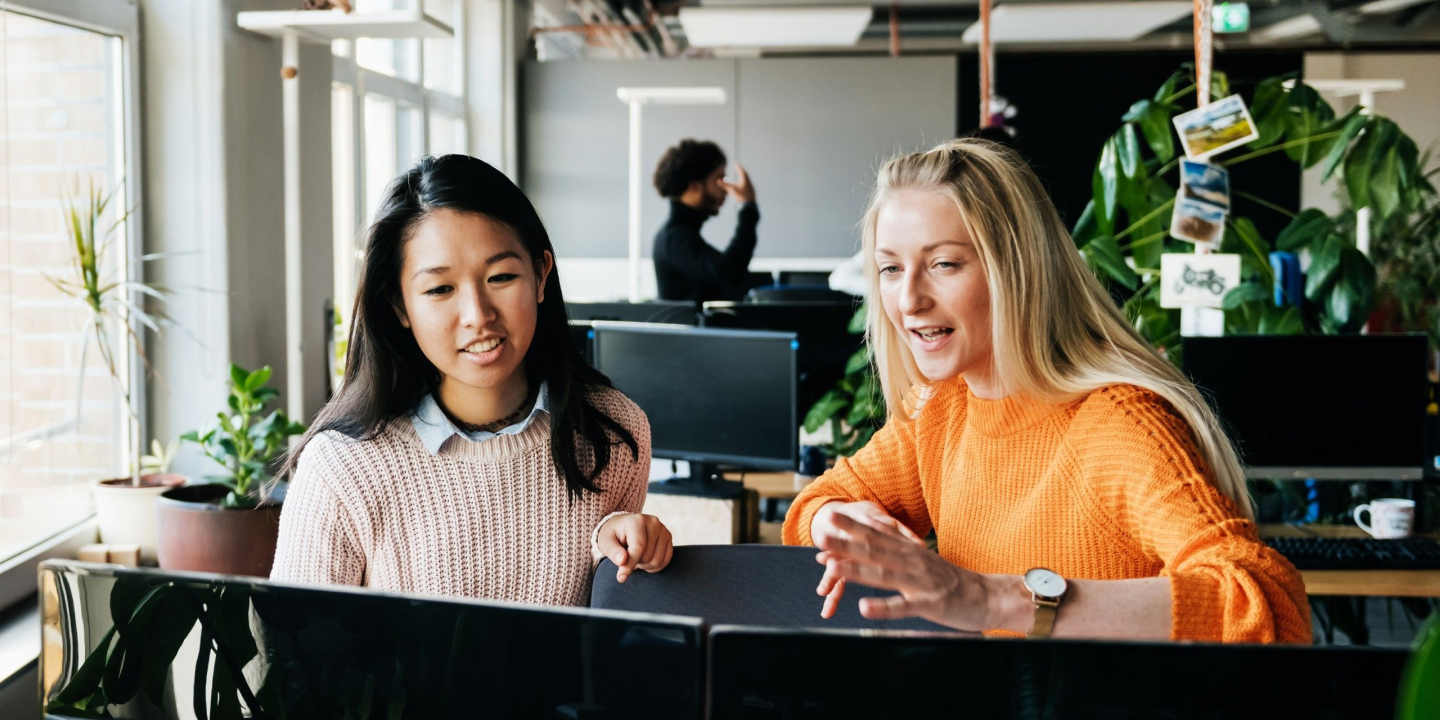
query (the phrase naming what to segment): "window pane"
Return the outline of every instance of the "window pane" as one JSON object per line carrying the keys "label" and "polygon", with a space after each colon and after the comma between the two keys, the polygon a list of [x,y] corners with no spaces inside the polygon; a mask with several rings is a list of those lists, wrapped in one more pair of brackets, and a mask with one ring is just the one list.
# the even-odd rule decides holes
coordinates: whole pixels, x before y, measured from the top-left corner
{"label": "window pane", "polygon": [[[102,194],[115,188],[123,175],[121,160],[122,114],[119,66],[119,39],[0,10],[0,48],[3,52],[4,105],[0,107],[0,561],[93,513],[90,483],[123,474],[123,406],[90,334],[83,331],[88,315],[83,305],[54,288],[49,278],[71,279],[73,251],[62,222],[62,201],[83,198],[91,185]],[[100,278],[113,280],[125,269],[126,239],[123,225],[101,255]],[[128,372],[130,353],[118,324],[107,325],[122,376]],[[116,195],[103,229],[124,213],[113,211],[133,204],[122,191]]]}
{"label": "window pane", "polygon": [[[333,248],[335,309],[340,318],[341,327],[334,329],[337,339],[346,337],[350,313],[352,308],[357,247],[356,229],[357,223],[354,135],[353,88],[347,85],[336,83],[332,91],[332,165],[334,201],[333,224],[334,229]],[[340,358],[336,358],[332,365],[332,387],[339,387]]]}
{"label": "window pane", "polygon": [[398,109],[397,124],[399,155],[401,162],[400,167],[407,167],[425,154],[424,131],[422,124],[422,114],[419,108],[403,105]]}
{"label": "window pane", "polygon": [[466,153],[463,121],[460,118],[442,113],[432,111],[430,122],[430,154],[438,155],[453,153]]}
{"label": "window pane", "polygon": [[[424,41],[424,84],[429,88],[456,95],[460,95],[457,49],[457,42],[453,39],[428,39]],[[426,13],[452,27],[458,35],[460,29],[454,27],[457,17],[455,10],[455,0],[424,0],[424,9]]]}
{"label": "window pane", "polygon": [[392,180],[397,172],[397,110],[394,100],[367,93],[364,104],[364,137],[366,206],[363,213],[363,217],[372,217],[386,184]]}
{"label": "window pane", "polygon": [[[356,61],[362,67],[411,81],[420,81],[419,52],[419,41],[411,39],[401,40],[363,38],[355,41]],[[370,12],[411,7],[410,0],[358,0],[354,5],[356,13]]]}

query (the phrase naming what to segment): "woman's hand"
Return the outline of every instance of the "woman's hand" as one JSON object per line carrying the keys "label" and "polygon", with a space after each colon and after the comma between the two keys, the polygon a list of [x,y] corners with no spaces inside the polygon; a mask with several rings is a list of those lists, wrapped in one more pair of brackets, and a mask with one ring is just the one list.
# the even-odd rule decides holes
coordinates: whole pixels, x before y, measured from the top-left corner
{"label": "woman's hand", "polygon": [[622,584],[636,568],[652,573],[657,572],[667,566],[673,555],[672,534],[657,517],[638,513],[628,513],[613,517],[602,525],[597,534],[597,545],[601,552],[618,566],[616,580]]}
{"label": "woman's hand", "polygon": [[[990,578],[954,565],[920,544],[842,512],[836,512],[827,521],[836,530],[816,536],[816,544],[822,549],[816,561],[826,565],[826,580],[833,576],[839,584],[850,580],[875,588],[899,591],[899,595],[888,598],[863,598],[860,602],[861,615],[872,620],[917,617],[958,629],[979,631],[997,627],[992,601],[997,605],[1000,599]],[[827,610],[833,613],[833,607],[827,599]]]}
{"label": "woman's hand", "polygon": [[[824,504],[811,520],[811,541],[822,548],[822,538],[841,538],[845,534],[835,525],[835,517],[842,516],[855,520],[876,531],[924,546],[924,541],[905,525],[890,515],[877,504],[866,501],[845,503],[836,501]],[[817,594],[827,597],[822,607],[822,617],[828,619],[833,616],[844,591],[844,580],[837,573],[833,565],[827,562],[827,568],[817,589]]]}

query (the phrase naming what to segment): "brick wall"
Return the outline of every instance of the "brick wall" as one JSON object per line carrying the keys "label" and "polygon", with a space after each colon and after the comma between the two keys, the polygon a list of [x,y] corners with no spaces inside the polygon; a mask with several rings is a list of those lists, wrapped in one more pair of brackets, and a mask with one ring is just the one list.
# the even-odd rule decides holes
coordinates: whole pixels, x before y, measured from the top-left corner
{"label": "brick wall", "polygon": [[[62,222],[63,199],[83,195],[90,180],[107,192],[120,177],[120,89],[114,85],[119,40],[15,14],[0,12],[0,48],[4,71],[0,71],[0,559],[91,513],[90,482],[120,474],[119,432],[122,409],[92,340],[81,376],[86,311],[51,286],[46,275],[68,277],[70,252]],[[118,241],[109,251],[111,266],[125,249]]]}

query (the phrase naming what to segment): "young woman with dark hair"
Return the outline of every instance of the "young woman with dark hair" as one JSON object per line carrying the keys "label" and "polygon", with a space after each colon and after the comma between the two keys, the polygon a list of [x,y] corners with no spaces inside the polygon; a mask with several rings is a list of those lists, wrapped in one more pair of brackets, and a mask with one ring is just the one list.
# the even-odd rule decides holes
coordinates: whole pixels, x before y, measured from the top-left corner
{"label": "young woman with dark hair", "polygon": [[480,160],[460,155],[423,158],[389,185],[371,226],[356,300],[344,383],[290,455],[281,476],[291,477],[271,579],[284,582],[358,585],[387,590],[578,606],[587,601],[591,568],[603,555],[616,562],[621,582],[636,568],[655,573],[671,560],[671,534],[654,516],[641,515],[650,461],[650,429],[643,413],[583,360],[571,337],[550,239],[531,203],[506,176]]}

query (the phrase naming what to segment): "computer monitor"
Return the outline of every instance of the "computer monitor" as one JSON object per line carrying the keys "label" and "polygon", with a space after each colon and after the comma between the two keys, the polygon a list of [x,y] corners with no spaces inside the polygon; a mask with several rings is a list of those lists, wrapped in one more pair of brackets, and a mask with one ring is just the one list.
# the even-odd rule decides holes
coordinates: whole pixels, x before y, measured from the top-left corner
{"label": "computer monitor", "polygon": [[1186,371],[1211,404],[1237,446],[1248,478],[1415,480],[1423,478],[1427,339],[1422,335],[1349,335],[1345,336],[1245,336],[1185,338],[1182,357]]}
{"label": "computer monitor", "polygon": [[702,305],[701,326],[775,330],[795,332],[800,343],[797,362],[798,376],[798,403],[802,415],[843,377],[848,360],[863,344],[863,335],[850,333],[849,327],[857,306],[852,302],[773,302],[761,303],[707,302]]}
{"label": "computer monitor", "polygon": [[255,718],[315,718],[392,717],[460,718],[701,717],[704,670],[702,621],[693,618],[390,594],[355,588],[298,587],[256,579],[53,561],[42,564],[42,696],[47,718],[91,717],[105,702],[120,706],[119,718],[240,717],[242,701]]}
{"label": "computer monitor", "polygon": [[569,325],[571,337],[585,362],[593,366],[593,354],[591,348],[592,323],[588,321],[580,321],[570,320]]}
{"label": "computer monitor", "polygon": [[566,308],[570,321],[593,321],[597,320],[695,325],[698,321],[697,316],[699,308],[697,303],[690,301],[650,301],[637,303],[621,302],[566,302]]}
{"label": "computer monitor", "polygon": [[691,476],[652,485],[651,492],[733,497],[742,492],[739,483],[718,482],[717,464],[753,469],[795,469],[798,451],[798,424],[796,400],[796,356],[798,345],[795,333],[691,327],[671,325],[595,322],[593,344],[596,367],[647,414],[651,431],[653,457],[689,461]]}
{"label": "computer monitor", "polygon": [[1273,720],[1277,718],[1392,718],[1407,651],[1402,649],[1041,640],[1011,641],[977,638],[921,637],[863,631],[809,632],[716,626],[709,635],[710,718],[790,717],[1171,718],[1178,720]]}

